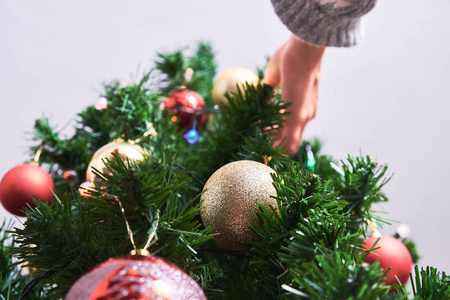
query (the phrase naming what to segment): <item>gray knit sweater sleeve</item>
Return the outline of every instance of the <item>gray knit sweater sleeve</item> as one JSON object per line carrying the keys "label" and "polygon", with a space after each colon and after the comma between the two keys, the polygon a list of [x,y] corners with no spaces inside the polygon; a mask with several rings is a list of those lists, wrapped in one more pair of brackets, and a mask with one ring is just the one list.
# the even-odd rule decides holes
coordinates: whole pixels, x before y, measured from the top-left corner
{"label": "gray knit sweater sleeve", "polygon": [[271,0],[276,13],[289,30],[301,39],[309,43],[322,46],[330,46],[347,47],[355,45],[359,37],[359,22],[361,17],[372,9],[375,5],[376,0]]}

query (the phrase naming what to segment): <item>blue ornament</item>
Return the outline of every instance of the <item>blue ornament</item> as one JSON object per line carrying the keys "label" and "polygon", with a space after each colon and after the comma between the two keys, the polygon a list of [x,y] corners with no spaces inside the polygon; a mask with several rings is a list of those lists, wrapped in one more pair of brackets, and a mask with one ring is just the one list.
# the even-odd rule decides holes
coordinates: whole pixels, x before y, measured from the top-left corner
{"label": "blue ornament", "polygon": [[192,129],[187,130],[185,134],[184,135],[185,140],[190,144],[196,144],[200,139],[200,135],[198,131],[194,128],[190,128]]}

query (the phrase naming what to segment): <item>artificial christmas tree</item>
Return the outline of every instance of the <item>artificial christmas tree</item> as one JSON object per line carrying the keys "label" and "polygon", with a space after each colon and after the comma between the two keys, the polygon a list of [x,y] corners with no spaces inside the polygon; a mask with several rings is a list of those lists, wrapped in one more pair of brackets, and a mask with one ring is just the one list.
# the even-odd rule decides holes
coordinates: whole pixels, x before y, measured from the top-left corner
{"label": "artificial christmas tree", "polygon": [[[199,94],[205,101],[205,110],[213,109],[212,88],[215,71],[214,55],[210,46],[201,43],[190,57],[181,51],[160,55],[155,68],[160,72],[149,72],[136,84],[123,87],[118,83],[106,85],[103,99],[107,99],[107,105],[89,107],[78,115],[79,125],[72,137],[63,140],[44,118],[35,122],[36,145],[32,150],[42,149],[40,162],[47,167],[55,182],[55,200],[50,203],[35,201],[36,208],[24,207],[27,217],[23,229],[14,229],[12,251],[21,264],[32,267],[35,280],[22,290],[22,297],[33,297],[31,291],[44,293],[47,299],[64,298],[71,288],[78,290],[76,282],[100,264],[110,260],[115,262],[132,251],[147,250],[151,256],[141,261],[154,261],[160,258],[177,266],[200,286],[208,299],[280,299],[293,297],[319,299],[406,299],[407,292],[397,286],[385,286],[385,278],[390,270],[383,270],[377,261],[370,265],[363,262],[370,251],[363,251],[362,243],[371,222],[383,222],[371,209],[372,204],[388,200],[381,189],[390,179],[385,177],[387,168],[374,162],[368,157],[349,158],[339,163],[328,156],[320,155],[320,142],[304,142],[294,157],[289,157],[281,147],[274,147],[273,134],[282,125],[286,106],[272,87],[261,83],[241,85],[235,93],[226,94],[225,110],[206,120],[206,126],[199,129],[201,136],[197,143],[189,144],[184,138],[186,131],[162,111],[161,105],[173,91],[183,85]],[[243,239],[227,236],[239,245],[225,248],[219,243],[228,232],[215,231],[208,222],[202,223],[202,214],[209,197],[215,202],[228,201],[217,206],[243,205],[240,196],[220,198],[228,186],[212,175],[221,168],[236,161],[251,161],[268,169],[267,176],[271,192],[263,196],[251,185],[242,193],[250,203],[245,211],[229,209],[221,212],[219,223],[225,223],[233,231],[240,230],[252,233]],[[119,138],[125,141],[139,141],[142,157],[136,159],[113,152],[91,171],[99,179],[92,182],[88,193],[81,195],[76,188],[85,181],[89,164],[97,150]],[[444,274],[434,271],[417,275],[416,286],[423,280],[433,282],[435,289],[420,289],[416,299],[424,299],[433,294],[450,296],[449,278]],[[134,275],[133,284],[150,277],[149,286],[161,278],[154,274],[134,274],[132,263],[126,266],[125,274],[106,272],[107,281],[100,280],[89,289],[105,291],[100,285],[116,284],[116,276],[130,278]],[[240,171],[251,184],[253,170],[246,165]],[[186,71],[191,67],[193,71],[191,80],[185,84]],[[69,182],[64,174],[68,170],[77,175]],[[157,288],[154,294],[165,298],[167,293]],[[239,190],[238,183],[231,180],[229,188]],[[179,296],[189,298],[191,293]],[[212,184],[222,185],[220,190]],[[206,185],[207,178],[214,179]],[[172,268],[170,274],[179,271]],[[123,287],[124,281],[116,286]]]}

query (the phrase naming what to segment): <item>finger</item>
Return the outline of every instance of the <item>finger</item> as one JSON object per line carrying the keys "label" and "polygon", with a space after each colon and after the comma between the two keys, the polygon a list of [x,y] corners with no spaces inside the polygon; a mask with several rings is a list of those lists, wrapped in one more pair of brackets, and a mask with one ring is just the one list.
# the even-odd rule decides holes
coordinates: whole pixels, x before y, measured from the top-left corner
{"label": "finger", "polygon": [[282,128],[278,133],[275,140],[275,146],[281,145],[282,148],[288,150],[289,154],[294,155],[298,150],[301,144],[303,136],[303,132],[306,124],[300,124],[296,124],[288,125]]}
{"label": "finger", "polygon": [[275,53],[270,59],[266,68],[265,75],[264,73],[263,83],[271,85],[277,88],[280,84],[281,60],[281,53],[284,46],[283,44]]}

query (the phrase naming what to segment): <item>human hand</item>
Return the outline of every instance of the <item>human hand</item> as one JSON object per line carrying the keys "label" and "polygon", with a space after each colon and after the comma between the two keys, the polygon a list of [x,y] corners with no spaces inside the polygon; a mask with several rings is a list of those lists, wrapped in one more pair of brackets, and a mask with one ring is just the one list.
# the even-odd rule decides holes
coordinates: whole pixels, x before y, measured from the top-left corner
{"label": "human hand", "polygon": [[281,86],[281,98],[285,101],[292,102],[292,105],[287,109],[291,114],[285,117],[284,127],[280,128],[275,139],[275,146],[279,145],[286,136],[286,140],[280,145],[287,150],[290,154],[295,154],[302,142],[302,137],[304,129],[307,123],[315,117],[317,106],[319,77],[322,58],[325,51],[325,47],[315,46],[307,43],[292,35],[276,52],[269,61],[263,81],[267,84],[271,85],[275,87]]}

